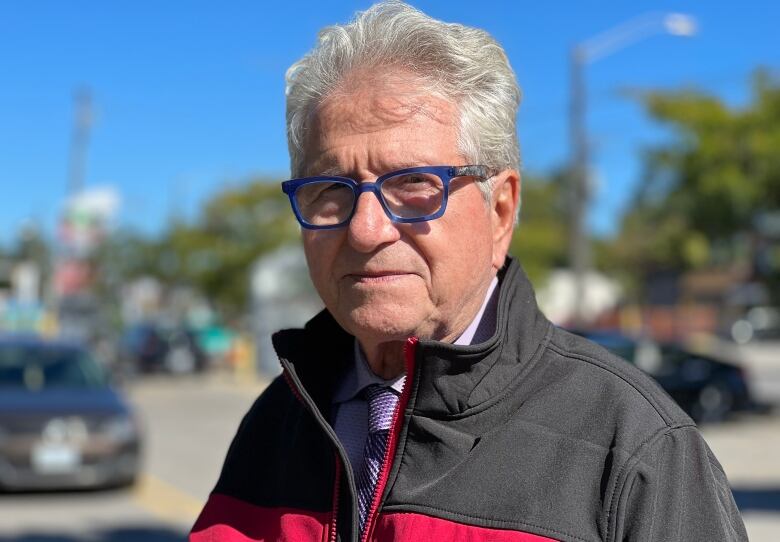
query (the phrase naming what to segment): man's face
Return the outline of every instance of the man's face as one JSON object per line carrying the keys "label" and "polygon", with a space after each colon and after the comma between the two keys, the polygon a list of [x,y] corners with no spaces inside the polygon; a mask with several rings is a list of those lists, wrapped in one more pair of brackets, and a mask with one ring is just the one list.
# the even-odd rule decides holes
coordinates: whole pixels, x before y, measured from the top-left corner
{"label": "man's face", "polygon": [[[313,283],[335,320],[367,346],[414,336],[454,341],[477,313],[496,269],[502,265],[511,235],[511,223],[507,234],[505,220],[498,218],[493,205],[487,205],[474,179],[461,178],[451,181],[449,200],[445,214],[436,220],[413,224],[395,224],[388,218],[373,192],[361,193],[350,225],[338,230],[303,230],[303,243]],[[397,75],[394,79],[353,78],[346,91],[328,97],[314,115],[305,145],[306,175],[331,174],[372,182],[381,174],[407,167],[429,165],[463,165],[468,163],[458,150],[458,110],[447,100],[418,92],[414,79]],[[500,191],[516,200],[518,180],[514,176],[513,189]]]}

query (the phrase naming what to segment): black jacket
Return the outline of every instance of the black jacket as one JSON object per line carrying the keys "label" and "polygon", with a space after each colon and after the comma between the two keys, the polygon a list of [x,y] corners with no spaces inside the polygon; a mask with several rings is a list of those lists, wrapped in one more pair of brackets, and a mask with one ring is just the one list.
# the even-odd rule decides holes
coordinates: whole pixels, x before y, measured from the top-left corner
{"label": "black jacket", "polygon": [[[410,340],[407,349],[407,381],[390,438],[390,458],[379,480],[380,489],[367,530],[371,540],[621,541],[723,541],[748,540],[724,472],[693,423],[649,376],[589,341],[556,328],[538,310],[530,284],[518,264],[510,259],[499,275],[500,284],[495,335],[484,343],[468,346]],[[355,476],[330,424],[331,393],[345,364],[351,360],[353,341],[324,310],[302,329],[278,332],[273,341],[285,371],[261,395],[242,422],[228,453],[222,474],[192,533],[191,540],[358,540]]]}

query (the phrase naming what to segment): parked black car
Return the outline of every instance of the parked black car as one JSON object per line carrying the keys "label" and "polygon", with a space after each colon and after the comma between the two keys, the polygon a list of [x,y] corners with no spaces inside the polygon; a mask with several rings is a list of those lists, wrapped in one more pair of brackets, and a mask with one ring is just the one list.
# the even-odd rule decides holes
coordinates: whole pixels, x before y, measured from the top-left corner
{"label": "parked black car", "polygon": [[125,367],[135,372],[147,373],[154,372],[164,372],[176,374],[199,372],[205,370],[208,365],[208,357],[199,344],[193,332],[183,328],[167,328],[151,323],[141,323],[128,328],[123,335],[120,347],[120,358]]}
{"label": "parked black car", "polygon": [[39,338],[0,336],[0,490],[28,490],[89,488],[128,485],[134,482],[140,471],[141,432],[137,418],[123,395],[112,387],[106,371],[85,349],[73,344],[47,341]]}
{"label": "parked black car", "polygon": [[721,421],[733,412],[752,409],[754,406],[744,372],[741,367],[710,357],[691,352],[675,344],[661,344],[633,339],[617,332],[605,331],[574,331],[579,334],[601,345],[639,367],[656,379],[669,395],[698,423]]}

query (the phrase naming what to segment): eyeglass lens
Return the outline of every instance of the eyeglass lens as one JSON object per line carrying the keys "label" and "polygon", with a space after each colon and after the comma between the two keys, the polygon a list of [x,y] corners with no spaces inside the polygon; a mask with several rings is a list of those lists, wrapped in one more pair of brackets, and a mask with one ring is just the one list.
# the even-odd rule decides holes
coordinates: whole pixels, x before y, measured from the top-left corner
{"label": "eyeglass lens", "polygon": [[[386,206],[393,215],[402,218],[419,218],[434,214],[441,208],[444,192],[444,183],[437,175],[430,173],[408,173],[386,178],[381,185],[380,192]],[[297,207],[304,221],[310,224],[320,226],[333,225],[345,222],[352,212],[355,201],[355,193],[348,183],[337,181],[320,181],[302,185],[295,193]]]}
{"label": "eyeglass lens", "polygon": [[319,226],[335,225],[345,221],[348,217],[354,204],[355,196],[351,186],[347,183],[336,181],[320,181],[306,184],[299,187],[295,193],[296,204],[301,216],[306,223]]}

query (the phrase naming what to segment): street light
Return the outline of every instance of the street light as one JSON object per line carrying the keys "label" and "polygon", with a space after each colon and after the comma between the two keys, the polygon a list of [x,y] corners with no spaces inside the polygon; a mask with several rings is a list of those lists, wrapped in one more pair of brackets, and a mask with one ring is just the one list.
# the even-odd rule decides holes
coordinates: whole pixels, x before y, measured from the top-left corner
{"label": "street light", "polygon": [[588,180],[589,154],[586,121],[586,90],[584,78],[584,69],[586,65],[655,34],[668,34],[685,37],[696,35],[698,26],[695,19],[689,15],[678,13],[648,13],[625,22],[574,46],[570,55],[570,132],[572,155],[569,196],[570,218],[569,259],[574,275],[574,298],[573,315],[575,324],[582,325],[584,314],[585,275],[590,265],[590,249],[586,233],[586,216],[590,198],[590,192]]}

